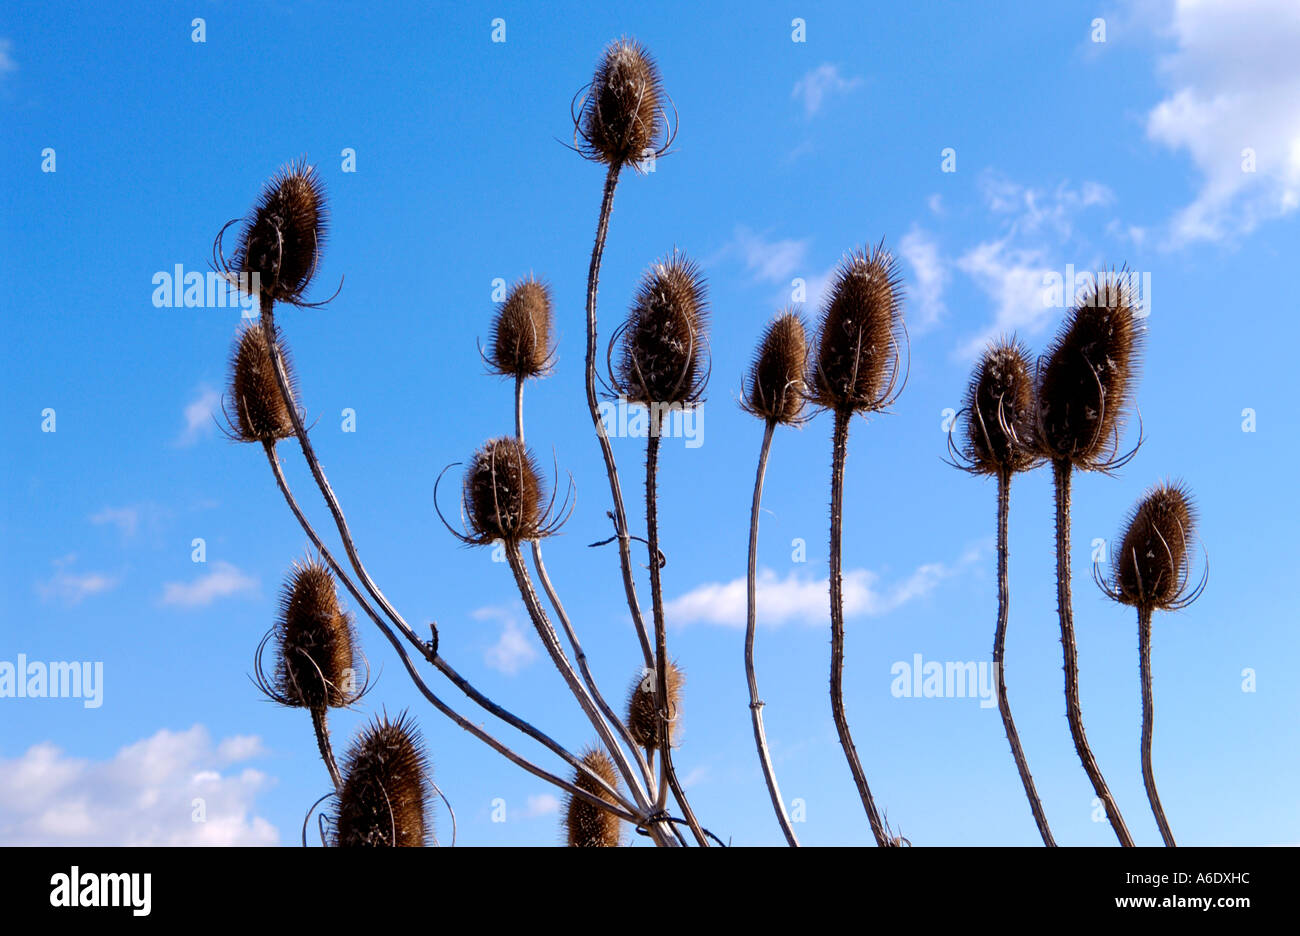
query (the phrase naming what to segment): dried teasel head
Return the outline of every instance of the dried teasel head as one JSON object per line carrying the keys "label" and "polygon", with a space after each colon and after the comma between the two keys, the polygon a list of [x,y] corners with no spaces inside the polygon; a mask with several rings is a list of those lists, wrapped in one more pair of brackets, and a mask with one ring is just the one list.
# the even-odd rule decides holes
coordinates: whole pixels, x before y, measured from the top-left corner
{"label": "dried teasel head", "polygon": [[535,462],[525,446],[513,437],[501,437],[487,442],[474,454],[463,480],[462,503],[472,542],[482,545],[500,540],[510,543],[536,539],[548,534],[541,503],[542,484]]}
{"label": "dried teasel head", "polygon": [[[341,608],[334,579],[329,570],[317,560],[310,559],[294,564],[281,592],[279,617],[260,647],[258,655],[258,682],[271,698],[283,705],[320,711],[326,708],[348,706],[357,700],[365,689],[358,682],[359,650],[351,616]],[[268,641],[274,644],[277,656],[272,679],[262,676],[261,659],[262,651]]]}
{"label": "dried teasel head", "polygon": [[890,404],[897,393],[901,365],[900,350],[907,344],[903,318],[903,285],[897,261],[882,244],[848,254],[839,266],[818,327],[817,342],[808,377],[811,398],[818,406],[838,412],[874,412]]}
{"label": "dried teasel head", "polygon": [[1002,472],[1015,473],[1032,467],[1038,460],[1033,445],[1035,391],[1033,374],[1026,349],[1013,338],[992,342],[983,353],[972,376],[964,404],[965,432],[959,455],[966,469],[975,474],[997,475]]}
{"label": "dried teasel head", "polygon": [[432,840],[432,818],[429,808],[430,768],[421,737],[412,720],[404,713],[394,720],[380,714],[354,741],[346,756],[334,832],[334,844],[340,847],[420,847]]}
{"label": "dried teasel head", "polygon": [[1124,271],[1101,275],[1068,312],[1062,328],[1037,367],[1037,444],[1042,456],[1085,470],[1105,470],[1121,466],[1132,455],[1117,457],[1119,436],[1136,386],[1142,331],[1137,320],[1130,274]]}
{"label": "dried teasel head", "polygon": [[[293,436],[294,430],[291,413],[277,382],[265,334],[261,325],[256,323],[242,326],[230,357],[230,380],[223,406],[229,436],[236,441],[271,443]],[[276,337],[291,391],[296,399],[295,379],[287,349],[281,338]]]}
{"label": "dried teasel head", "polygon": [[256,275],[262,298],[297,305],[306,305],[303,296],[315,274],[326,238],[328,215],[323,185],[315,168],[300,160],[283,167],[264,186],[255,207],[241,229],[235,254],[228,263],[221,257],[218,262],[225,274]]}
{"label": "dried teasel head", "polygon": [[1184,607],[1200,595],[1205,579],[1195,589],[1188,590],[1191,549],[1195,538],[1196,510],[1189,490],[1182,482],[1161,482],[1147,491],[1130,513],[1112,572],[1112,581],[1104,588],[1115,601],[1143,609],[1174,610]]}
{"label": "dried teasel head", "polygon": [[553,315],[550,289],[547,284],[530,276],[515,283],[494,318],[490,346],[487,353],[489,365],[495,373],[518,378],[529,378],[543,375],[550,365],[552,354],[551,344]]}
{"label": "dried teasel head", "polygon": [[[570,794],[565,813],[564,826],[568,847],[619,847],[622,843],[620,821],[617,816],[579,797]],[[597,749],[589,749],[583,754],[582,763],[614,789],[619,789],[619,781],[613,764],[605,753]],[[615,799],[583,771],[577,770],[573,781],[575,786],[614,805]]]}
{"label": "dried teasel head", "polygon": [[674,249],[672,254],[651,266],[643,276],[628,317],[611,340],[611,357],[615,343],[619,346],[619,360],[616,372],[611,372],[611,384],[630,403],[652,406],[659,404],[674,407],[691,406],[701,402],[709,374],[707,323],[708,319],[707,286],[698,265]]}
{"label": "dried teasel head", "polygon": [[787,310],[777,316],[768,326],[762,337],[746,382],[742,407],[748,412],[770,422],[788,425],[799,422],[805,399],[805,377],[808,353],[808,337],[802,318],[795,312]]}
{"label": "dried teasel head", "polygon": [[664,108],[666,100],[657,66],[648,52],[635,40],[624,38],[610,43],[603,52],[578,114],[574,114],[575,142],[580,152],[588,158],[615,167],[630,165],[637,168],[646,157],[662,155],[668,144]]}
{"label": "dried teasel head", "polygon": [[[633,740],[642,747],[657,750],[662,746],[657,699],[657,675],[652,669],[639,677],[630,689],[627,706],[627,724]],[[680,712],[682,687],[684,683],[684,677],[674,661],[669,661],[666,674],[669,721],[668,742],[672,744]]]}

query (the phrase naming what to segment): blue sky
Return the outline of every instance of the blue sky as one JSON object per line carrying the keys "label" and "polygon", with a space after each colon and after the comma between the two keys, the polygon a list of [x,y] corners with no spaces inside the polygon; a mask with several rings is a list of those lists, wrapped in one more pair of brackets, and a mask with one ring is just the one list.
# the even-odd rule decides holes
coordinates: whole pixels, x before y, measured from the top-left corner
{"label": "blue sky", "polygon": [[[1038,843],[996,711],[973,698],[895,698],[894,663],[988,660],[994,620],[994,489],[943,464],[945,410],[958,407],[974,353],[988,337],[1010,329],[1041,351],[1063,313],[1042,303],[1044,274],[1125,264],[1151,276],[1151,310],[1139,400],[1147,441],[1119,478],[1077,478],[1073,560],[1085,723],[1098,760],[1138,842],[1159,844],[1141,785],[1135,620],[1090,583],[1092,540],[1116,536],[1125,511],[1151,482],[1178,475],[1197,493],[1213,575],[1199,603],[1155,621],[1156,771],[1173,831],[1187,844],[1297,843],[1297,615],[1283,582],[1296,580],[1296,296],[1287,279],[1300,245],[1300,15],[1290,0],[1191,3],[658,4],[254,5],[7,5],[0,17],[4,302],[0,660],[101,661],[104,704],[91,710],[75,699],[0,699],[0,842],[296,842],[304,810],[328,788],[305,713],[273,707],[246,678],[286,568],[307,548],[257,449],[228,443],[212,426],[238,310],[153,306],[155,272],[205,269],[215,231],[250,207],[263,180],[296,156],[319,164],[333,220],[314,298],[345,286],[326,308],[282,312],[318,450],[373,575],[411,622],[439,621],[444,655],[485,691],[577,749],[591,733],[531,631],[506,567],[451,540],[432,509],[436,473],[512,425],[511,387],[485,374],[475,344],[489,333],[493,282],[535,272],[553,285],[560,342],[555,376],[527,388],[529,443],[574,476],[579,507],[546,556],[607,695],[621,697],[640,664],[612,551],[585,546],[608,535],[608,491],[582,396],[583,298],[603,170],[568,151],[570,103],[608,39],[632,34],[653,50],[681,119],[676,152],[619,187],[600,288],[602,344],[624,314],[642,269],[676,245],[700,260],[710,283],[713,369],[700,447],[665,442],[660,498],[672,651],[688,677],[679,768],[704,825],[738,845],[780,842],[752,745],[742,660],[744,547],[760,424],[735,406],[741,375],[761,328],[803,279],[808,317],[842,252],[881,238],[901,256],[909,293],[911,380],[891,413],[852,426],[846,493],[847,707],[869,780],[892,825],[919,845]],[[825,585],[830,426],[826,416],[775,438],[759,546],[766,581],[757,659],[774,759],[786,800],[802,799],[806,844],[865,844],[872,841],[829,717]],[[1065,726],[1054,594],[1050,476],[1038,471],[1013,485],[1007,683],[1026,753],[1059,843],[1113,845]],[[556,794],[423,705],[374,627],[359,623],[379,683],[358,710],[333,717],[337,747],[377,710],[414,709],[465,844],[552,844],[559,840]],[[636,530],[644,444],[614,441]],[[293,445],[281,445],[291,482],[323,530],[328,520]],[[492,728],[554,769],[556,763],[503,726]],[[446,699],[479,718],[449,684],[434,682]]]}

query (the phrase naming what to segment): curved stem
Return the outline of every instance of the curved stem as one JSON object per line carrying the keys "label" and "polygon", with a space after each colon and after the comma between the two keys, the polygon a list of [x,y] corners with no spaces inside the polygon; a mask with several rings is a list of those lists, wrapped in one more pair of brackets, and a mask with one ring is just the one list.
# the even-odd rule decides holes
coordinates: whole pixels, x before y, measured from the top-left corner
{"label": "curved stem", "polygon": [[788,844],[795,847],[799,845],[781,795],[769,753],[762,716],[763,703],[759,695],[754,659],[754,649],[757,616],[756,599],[756,574],[759,518],[766,466],[776,422],[767,420],[759,456],[751,509],[749,540],[747,586],[747,625],[744,656],[749,690],[751,717],[756,747],[774,811]]}
{"label": "curved stem", "polygon": [[322,759],[326,766],[337,794],[342,795],[342,778],[333,752],[327,725],[327,711],[325,707],[311,708],[311,714],[314,731]]}
{"label": "curved stem", "polygon": [[838,734],[878,847],[888,847],[891,843],[877,809],[850,732],[843,701],[844,625],[843,615],[842,559],[843,482],[851,411],[844,410],[835,412],[831,493],[830,567],[830,610],[832,633],[832,650],[830,688],[832,711]]}
{"label": "curved stem", "polygon": [[[614,163],[607,172],[598,222],[588,273],[586,307],[586,349],[585,380],[587,403],[601,449],[611,490],[618,537],[620,563],[628,607],[641,645],[646,668],[654,667],[654,657],[637,597],[632,571],[631,550],[624,503],[612,447],[600,413],[596,392],[597,323],[596,308],[599,274],[620,166]],[[652,562],[656,554],[651,550]]]}
{"label": "curved stem", "polygon": [[1134,843],[1116,803],[1096,762],[1085,734],[1080,708],[1077,648],[1073,620],[1071,596],[1070,543],[1071,464],[1065,460],[1055,460],[1053,464],[1055,488],[1058,611],[1063,647],[1067,717],[1077,753],[1121,845],[1132,848]]}
{"label": "curved stem", "polygon": [[414,667],[405,648],[386,620],[375,611],[333,556],[303,513],[287,483],[276,456],[273,443],[266,443],[264,447],[278,485],[291,511],[314,546],[357,603],[372,620],[397,651],[411,679],[427,700],[461,727],[520,767],[567,792],[612,812],[625,820],[634,821],[635,807],[580,760],[537,729],[492,704],[491,708],[514,726],[544,744],[614,797],[620,808],[615,808],[599,796],[589,793],[533,764],[507,747],[485,731],[453,710],[430,690]]}
{"label": "curved stem", "polygon": [[659,734],[661,755],[661,771],[665,782],[661,782],[658,794],[658,810],[662,812],[666,805],[667,791],[670,787],[700,847],[709,847],[709,842],[693,811],[678,780],[672,759],[672,739],[670,733],[672,715],[668,710],[666,633],[660,571],[657,508],[657,470],[660,435],[658,417],[652,407],[650,415],[651,426],[647,441],[646,486],[647,536],[649,545],[652,603],[656,645],[656,697],[659,704]]}
{"label": "curved stem", "polygon": [[1160,801],[1152,766],[1153,712],[1153,699],[1151,669],[1151,630],[1152,608],[1140,607],[1138,611],[1140,666],[1142,693],[1142,768],[1144,783],[1151,807],[1166,846],[1175,847],[1176,843]]}
{"label": "curved stem", "polygon": [[1011,473],[1007,468],[998,473],[997,560],[998,590],[998,613],[994,640],[993,659],[999,709],[1015,762],[1039,832],[1046,847],[1056,845],[1031,775],[1011,712],[1005,680],[1005,643],[1010,601],[1008,577],[1008,522]]}

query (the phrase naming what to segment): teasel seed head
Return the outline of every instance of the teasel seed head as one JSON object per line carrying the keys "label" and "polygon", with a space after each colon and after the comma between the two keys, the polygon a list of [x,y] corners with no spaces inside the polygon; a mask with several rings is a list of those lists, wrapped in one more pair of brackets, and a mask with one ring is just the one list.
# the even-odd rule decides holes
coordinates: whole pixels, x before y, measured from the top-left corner
{"label": "teasel seed head", "polygon": [[263,188],[256,206],[241,230],[237,249],[227,272],[258,275],[263,298],[299,305],[316,271],[327,234],[328,214],[323,185],[315,168],[301,160],[283,167]]}
{"label": "teasel seed head", "polygon": [[412,719],[404,713],[394,721],[382,714],[365,728],[349,749],[344,765],[344,778],[335,821],[334,841],[338,847],[420,847],[432,840],[432,817],[429,810],[430,768],[421,737]]}
{"label": "teasel seed head", "polygon": [[790,425],[799,422],[805,399],[805,373],[807,368],[808,348],[807,332],[802,318],[791,309],[781,313],[767,326],[753,360],[746,384],[742,408],[760,418],[779,424]]}
{"label": "teasel seed head", "polygon": [[273,699],[287,706],[318,710],[351,705],[359,696],[359,653],[352,618],[340,605],[334,580],[329,570],[315,559],[295,563],[282,589],[279,616],[270,635],[277,653],[274,682],[264,685]]}
{"label": "teasel seed head", "polygon": [[[641,747],[658,750],[662,746],[657,699],[657,676],[653,670],[648,670],[639,677],[630,689],[627,706],[627,724],[633,740]],[[666,678],[668,701],[669,723],[668,742],[672,745],[680,714],[681,696],[684,676],[674,662],[670,660],[667,667]]]}
{"label": "teasel seed head", "polygon": [[1145,609],[1173,610],[1186,605],[1199,594],[1199,587],[1189,593],[1187,589],[1192,547],[1195,538],[1196,510],[1189,490],[1182,482],[1160,482],[1146,492],[1130,513],[1112,571],[1112,579],[1108,591],[1111,597],[1124,604]]}
{"label": "teasel seed head", "polygon": [[[235,441],[272,443],[295,435],[291,413],[277,382],[264,330],[259,323],[242,326],[230,356],[230,380],[223,406],[228,435]],[[295,379],[287,349],[277,327],[277,340],[291,391],[296,400]]]}
{"label": "teasel seed head", "polygon": [[[568,847],[617,847],[623,844],[619,817],[570,793],[565,815],[564,824]],[[582,762],[612,788],[619,789],[619,780],[612,761],[603,751],[592,748],[583,753]],[[612,804],[616,802],[609,793],[598,786],[584,771],[575,771],[574,786],[593,794]]]}
{"label": "teasel seed head", "polygon": [[510,543],[535,539],[546,535],[541,504],[542,484],[535,462],[525,446],[513,437],[501,437],[487,442],[474,454],[463,481],[463,507],[473,541],[481,545],[501,540]]}
{"label": "teasel seed head", "polygon": [[819,324],[816,346],[807,379],[812,399],[818,406],[839,412],[876,412],[891,403],[896,394],[901,366],[900,351],[907,343],[903,319],[903,284],[897,261],[882,243],[874,247],[850,252],[839,266]]}
{"label": "teasel seed head", "polygon": [[588,158],[616,168],[630,164],[637,168],[648,155],[661,155],[666,148],[665,96],[657,66],[647,50],[635,40],[624,38],[610,43],[603,52],[581,106],[581,112],[575,116],[575,140],[581,153]]}
{"label": "teasel seed head", "polygon": [[504,376],[527,378],[542,376],[548,370],[552,356],[551,340],[553,315],[550,289],[546,283],[529,276],[514,285],[494,318],[488,362],[494,372]]}
{"label": "teasel seed head", "polygon": [[1033,375],[1026,350],[1015,338],[994,341],[984,351],[972,376],[964,404],[965,434],[960,454],[968,470],[976,474],[996,475],[1003,471],[1014,473],[1030,469],[1038,460],[1033,445],[1035,391]]}
{"label": "teasel seed head", "polygon": [[1103,276],[1068,312],[1062,328],[1037,366],[1037,443],[1041,456],[1085,470],[1105,470],[1120,466],[1129,456],[1117,457],[1119,436],[1136,386],[1142,334],[1134,307],[1134,298],[1127,271]]}
{"label": "teasel seed head", "polygon": [[644,274],[627,319],[613,337],[611,344],[619,343],[619,362],[616,374],[611,372],[611,383],[630,403],[647,405],[691,406],[701,402],[709,374],[708,349],[708,307],[706,282],[697,264],[675,249],[668,257],[654,263]]}

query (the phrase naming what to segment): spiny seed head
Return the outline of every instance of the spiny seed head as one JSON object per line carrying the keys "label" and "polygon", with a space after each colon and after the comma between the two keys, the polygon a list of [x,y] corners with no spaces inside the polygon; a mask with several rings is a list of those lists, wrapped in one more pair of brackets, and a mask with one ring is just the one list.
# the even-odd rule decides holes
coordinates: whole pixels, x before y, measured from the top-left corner
{"label": "spiny seed head", "polygon": [[545,534],[541,509],[542,484],[534,460],[524,445],[513,437],[502,437],[486,442],[474,455],[463,481],[463,503],[467,522],[476,543],[485,544],[500,540],[510,543],[535,539]]}
{"label": "spiny seed head", "polygon": [[1135,389],[1142,335],[1135,312],[1129,274],[1122,270],[1119,275],[1102,274],[1094,286],[1071,308],[1061,329],[1038,366],[1037,397],[1037,443],[1042,456],[1086,470],[1105,468],[1114,461],[1120,433]]}
{"label": "spiny seed head", "polygon": [[315,168],[300,160],[283,167],[263,188],[256,207],[241,231],[237,249],[231,265],[233,272],[259,275],[262,296],[277,301],[298,304],[314,275],[326,238],[328,214],[323,186]]}
{"label": "spiny seed head", "polygon": [[995,475],[1004,470],[1015,473],[1031,467],[1036,459],[1032,446],[1034,415],[1034,381],[1026,349],[1012,338],[993,342],[983,353],[971,379],[965,402],[966,422],[962,453],[974,473]]}
{"label": "spiny seed head", "polygon": [[581,136],[581,150],[587,158],[612,166],[637,165],[649,155],[662,148],[666,127],[663,113],[664,95],[657,66],[648,52],[635,40],[624,38],[610,43],[603,52],[577,118],[578,132]]}
{"label": "spiny seed head", "polygon": [[430,768],[421,737],[412,720],[404,713],[391,722],[385,714],[377,717],[352,744],[344,764],[344,777],[335,826],[335,845],[342,847],[420,847],[432,840],[432,817],[428,809]]}
{"label": "spiny seed head", "polygon": [[807,377],[813,401],[821,407],[838,411],[876,411],[889,404],[900,368],[899,351],[904,342],[902,313],[903,293],[901,273],[893,255],[880,244],[873,248],[850,252],[839,266],[819,324],[816,351]]}
{"label": "spiny seed head", "polygon": [[645,405],[691,406],[701,401],[708,377],[708,307],[706,282],[697,264],[675,249],[668,257],[653,264],[644,274],[628,317],[613,340],[621,342],[620,361],[611,381],[628,402]]}
{"label": "spiny seed head", "polygon": [[[620,820],[611,813],[596,806],[579,797],[570,794],[566,810],[564,824],[568,847],[619,847],[622,843]],[[598,776],[615,789],[619,789],[618,776],[612,763],[605,753],[597,749],[587,749],[581,761]],[[612,804],[617,801],[584,772],[575,770],[574,786],[593,794]]]}
{"label": "spiny seed head", "polygon": [[807,332],[802,318],[795,311],[785,310],[768,325],[752,363],[746,386],[742,408],[754,415],[772,422],[789,425],[798,422],[805,400],[804,378],[807,366],[808,348]]}
{"label": "spiny seed head", "polygon": [[[661,746],[662,739],[659,723],[659,707],[657,703],[657,675],[651,670],[642,674],[630,688],[627,706],[627,721],[629,732],[636,743],[643,747],[658,750]],[[680,716],[681,694],[684,678],[674,661],[668,661],[666,676],[669,722],[668,740],[672,745],[676,725]]]}
{"label": "spiny seed head", "polygon": [[[230,379],[227,396],[223,403],[230,436],[238,442],[274,442],[294,435],[291,413],[277,382],[263,327],[255,322],[241,328],[230,357]],[[296,401],[295,380],[287,350],[277,327],[277,340],[291,391]]]}
{"label": "spiny seed head", "polygon": [[1196,511],[1189,491],[1183,483],[1174,481],[1159,483],[1150,489],[1134,507],[1128,519],[1116,563],[1113,568],[1112,595],[1125,604],[1141,608],[1166,609],[1178,603],[1183,596],[1190,564],[1190,552],[1195,533]]}
{"label": "spiny seed head", "polygon": [[278,656],[276,668],[276,696],[287,705],[317,710],[350,705],[358,695],[356,637],[351,618],[341,607],[332,575],[322,563],[311,559],[295,564],[282,589],[279,614],[274,633]]}
{"label": "spiny seed head", "polygon": [[548,367],[551,356],[552,309],[550,289],[547,284],[530,276],[518,282],[513,286],[493,321],[491,344],[488,356],[490,366],[496,373],[506,376],[528,378],[542,375]]}

